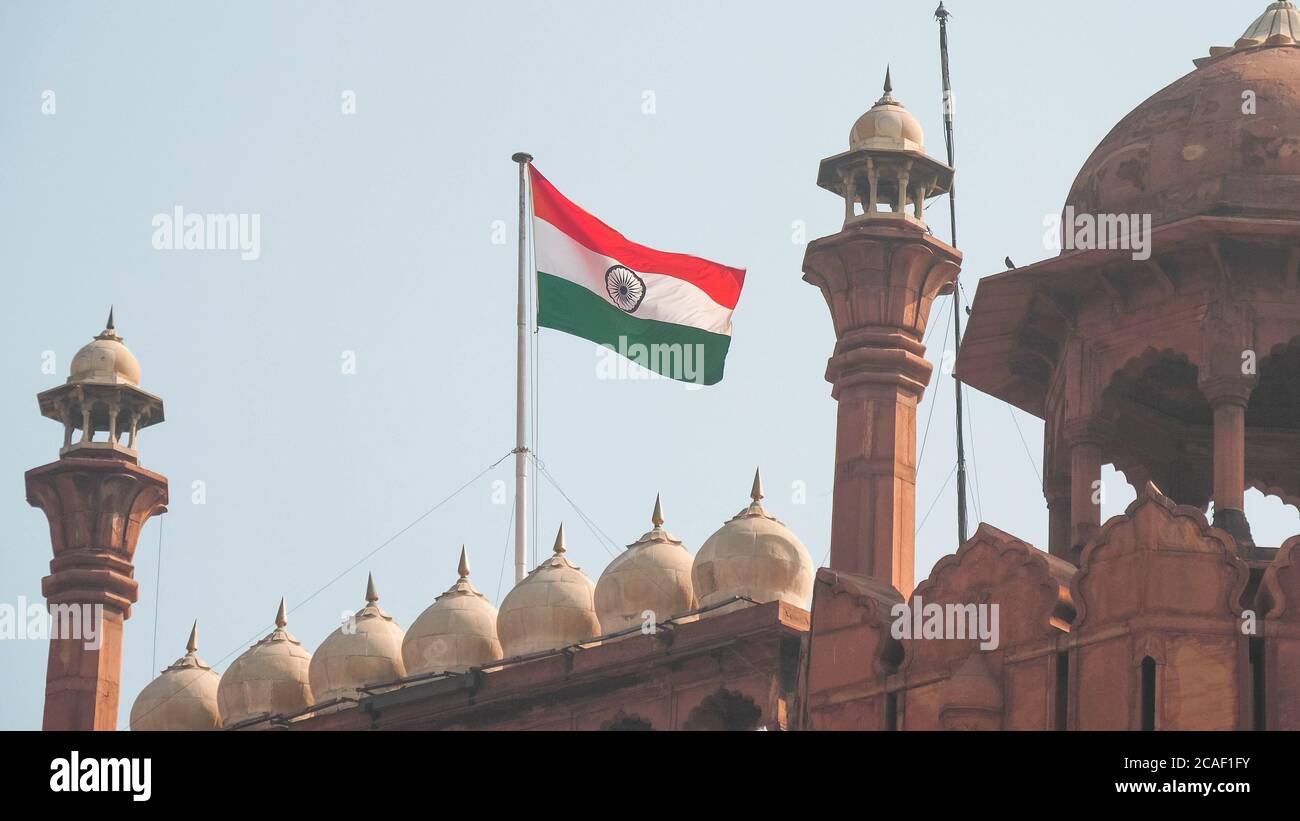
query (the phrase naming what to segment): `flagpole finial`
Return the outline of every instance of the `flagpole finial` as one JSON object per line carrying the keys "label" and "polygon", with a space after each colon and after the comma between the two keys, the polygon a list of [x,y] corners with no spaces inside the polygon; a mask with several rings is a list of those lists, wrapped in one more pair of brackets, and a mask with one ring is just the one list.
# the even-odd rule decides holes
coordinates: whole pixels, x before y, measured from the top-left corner
{"label": "flagpole finial", "polygon": [[661,527],[664,523],[664,519],[661,502],[659,493],[657,494],[654,509],[652,515],[652,523],[654,527]]}
{"label": "flagpole finial", "polygon": [[517,163],[522,164],[527,164],[532,162],[534,158],[531,154],[524,152],[518,152],[512,155],[512,160]]}
{"label": "flagpole finial", "polygon": [[466,579],[470,574],[470,567],[465,546],[463,544],[462,547],[458,568],[458,572],[461,579]]}

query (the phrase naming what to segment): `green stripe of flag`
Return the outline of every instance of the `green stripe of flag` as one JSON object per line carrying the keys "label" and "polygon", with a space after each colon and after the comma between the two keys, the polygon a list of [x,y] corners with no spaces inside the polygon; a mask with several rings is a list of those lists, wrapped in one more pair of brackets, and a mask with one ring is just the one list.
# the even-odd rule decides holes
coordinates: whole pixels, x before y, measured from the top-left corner
{"label": "green stripe of flag", "polygon": [[563,278],[538,271],[538,325],[569,333],[609,347],[647,369],[676,380],[711,385],[722,379],[731,337],[688,326],[637,317],[621,310],[586,288]]}

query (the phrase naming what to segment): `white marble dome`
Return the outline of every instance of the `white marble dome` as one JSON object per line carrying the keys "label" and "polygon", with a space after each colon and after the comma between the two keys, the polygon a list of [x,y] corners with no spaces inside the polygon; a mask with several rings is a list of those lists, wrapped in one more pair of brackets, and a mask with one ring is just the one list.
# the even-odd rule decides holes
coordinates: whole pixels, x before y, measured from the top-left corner
{"label": "white marble dome", "polygon": [[458,581],[424,610],[407,631],[402,644],[402,656],[408,676],[442,673],[463,673],[501,659],[504,653],[497,632],[498,611],[469,581],[470,568],[466,552],[462,546]]}
{"label": "white marble dome", "polygon": [[849,140],[851,149],[878,149],[924,151],[924,133],[919,121],[893,96],[890,76],[887,70],[883,95],[870,110],[861,116],[852,127]]}
{"label": "white marble dome", "polygon": [[110,311],[106,329],[76,353],[71,361],[69,383],[94,383],[139,385],[141,374],[139,362],[115,331],[112,311]]}
{"label": "white marble dome", "polygon": [[254,718],[298,712],[314,703],[308,671],[311,655],[285,628],[287,624],[285,601],[281,599],[275,629],[235,659],[222,676],[218,690],[218,700],[224,726],[228,727]]}
{"label": "white marble dome", "polygon": [[601,630],[595,608],[594,597],[595,586],[587,576],[565,556],[566,549],[563,524],[561,525],[555,543],[553,555],[542,562],[511,590],[502,603],[498,616],[498,633],[504,654],[507,658],[566,647],[598,636]]}
{"label": "white marble dome", "polygon": [[[763,508],[761,479],[757,471],[751,493],[752,503],[726,523],[707,540],[696,555],[692,569],[693,586],[701,608],[718,604],[734,597],[743,597],[762,603],[781,600],[802,608],[808,608],[813,586],[814,570],[811,558],[806,548],[794,534]],[[723,606],[704,615],[712,615],[735,608]]]}
{"label": "white marble dome", "polygon": [[195,731],[220,729],[222,725],[218,701],[218,690],[221,677],[197,655],[197,621],[192,628],[185,655],[164,670],[141,691],[133,703],[130,713],[130,727],[132,731]]}
{"label": "white marble dome", "polygon": [[694,609],[696,601],[691,578],[692,556],[682,543],[665,529],[661,502],[657,496],[651,521],[652,529],[631,545],[607,566],[597,582],[595,590],[595,605],[602,633],[608,634],[643,625],[648,618],[657,623]]}
{"label": "white marble dome", "polygon": [[320,704],[338,698],[356,698],[363,687],[392,682],[406,676],[402,655],[403,631],[390,615],[380,608],[373,577],[368,577],[365,605],[325,639],[312,656],[309,665],[309,678],[315,703]]}

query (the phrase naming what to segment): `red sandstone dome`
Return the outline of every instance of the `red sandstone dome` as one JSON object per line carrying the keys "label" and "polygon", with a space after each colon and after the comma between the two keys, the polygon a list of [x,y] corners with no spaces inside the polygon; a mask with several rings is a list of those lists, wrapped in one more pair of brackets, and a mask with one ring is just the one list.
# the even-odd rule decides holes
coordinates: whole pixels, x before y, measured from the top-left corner
{"label": "red sandstone dome", "polygon": [[[1107,214],[1151,214],[1155,227],[1198,215],[1249,216],[1300,219],[1300,47],[1279,44],[1212,52],[1212,57],[1197,62],[1201,67],[1158,92],[1119,122],[1088,159],[1074,182],[1066,203],[1078,213]],[[1247,92],[1253,92],[1255,113],[1244,113]]]}

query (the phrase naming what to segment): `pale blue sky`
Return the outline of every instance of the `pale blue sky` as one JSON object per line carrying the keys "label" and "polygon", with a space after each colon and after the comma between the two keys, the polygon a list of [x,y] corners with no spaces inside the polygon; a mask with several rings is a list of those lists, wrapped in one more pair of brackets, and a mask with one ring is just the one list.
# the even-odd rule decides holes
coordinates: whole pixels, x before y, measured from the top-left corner
{"label": "pale blue sky", "polygon": [[[118,329],[143,365],[143,387],[166,400],[167,422],[141,436],[142,463],[171,479],[159,569],[159,519],[146,526],[135,558],[141,597],[127,626],[120,726],[141,686],[182,652],[190,620],[201,620],[201,654],[219,669],[269,626],[281,593],[292,608],[289,629],[313,649],[362,598],[367,570],[374,572],[383,604],[405,627],[452,582],[460,544],[470,547],[474,582],[497,603],[505,590],[510,506],[492,503],[493,480],[511,481],[508,461],[314,598],[306,598],[513,447],[515,247],[491,242],[496,219],[515,232],[516,150],[532,151],[541,170],[567,195],[637,241],[749,268],[724,383],[698,392],[667,382],[597,380],[594,345],[542,330],[540,457],[574,501],[620,546],[646,530],[655,492],[662,492],[669,527],[693,549],[745,503],[754,465],[762,464],[771,508],[822,561],[828,545],[835,408],[822,374],[834,340],[822,295],[799,278],[804,247],[791,241],[794,221],[805,220],[810,239],[839,229],[840,201],[814,186],[819,159],[845,149],[850,125],[878,96],[886,63],[892,63],[895,93],[925,124],[931,153],[943,156],[934,0],[781,3],[678,0],[667,2],[336,3],[12,2],[0,6],[0,265],[7,291],[0,328],[0,421],[10,437],[0,464],[0,603],[38,602],[50,555],[45,516],[24,503],[23,471],[56,458],[61,430],[39,416],[34,395],[63,381],[71,355],[101,329],[110,302],[117,306]],[[1267,3],[953,2],[951,27],[958,122],[959,205],[968,294],[1009,255],[1022,265],[1045,256],[1043,217],[1058,212],[1077,169],[1114,122],[1216,45],[1232,43]],[[1046,516],[1038,480],[1042,424],[1016,411],[1028,456],[1005,405],[971,391],[972,515],[1045,547]],[[940,492],[953,461],[951,381],[939,380],[921,408],[921,429],[938,401],[918,480],[918,519],[939,499],[918,537],[918,578],[955,546],[954,485]],[[154,251],[150,218],[179,204],[191,211],[261,214],[262,258],[243,263],[236,252]],[[46,643],[0,640],[0,728],[40,727]],[[545,548],[561,518],[568,522],[570,555],[595,579],[611,556],[560,496],[543,486],[538,529]],[[1251,520],[1260,544],[1276,544],[1298,529],[1293,509],[1252,500]],[[1106,513],[1120,511],[1133,494],[1113,484]],[[947,237],[946,205],[929,211],[936,235]],[[342,91],[356,91],[357,115],[340,114]],[[339,373],[345,350],[357,352],[357,374]],[[45,350],[57,353],[59,375],[41,373]],[[41,93],[55,91],[57,114],[41,114]],[[207,504],[191,503],[193,481],[206,482]],[[794,482],[807,483],[806,504],[792,500]],[[643,114],[644,91],[654,92],[655,113]],[[929,351],[942,356],[943,324]],[[950,322],[945,299],[932,321]]]}

